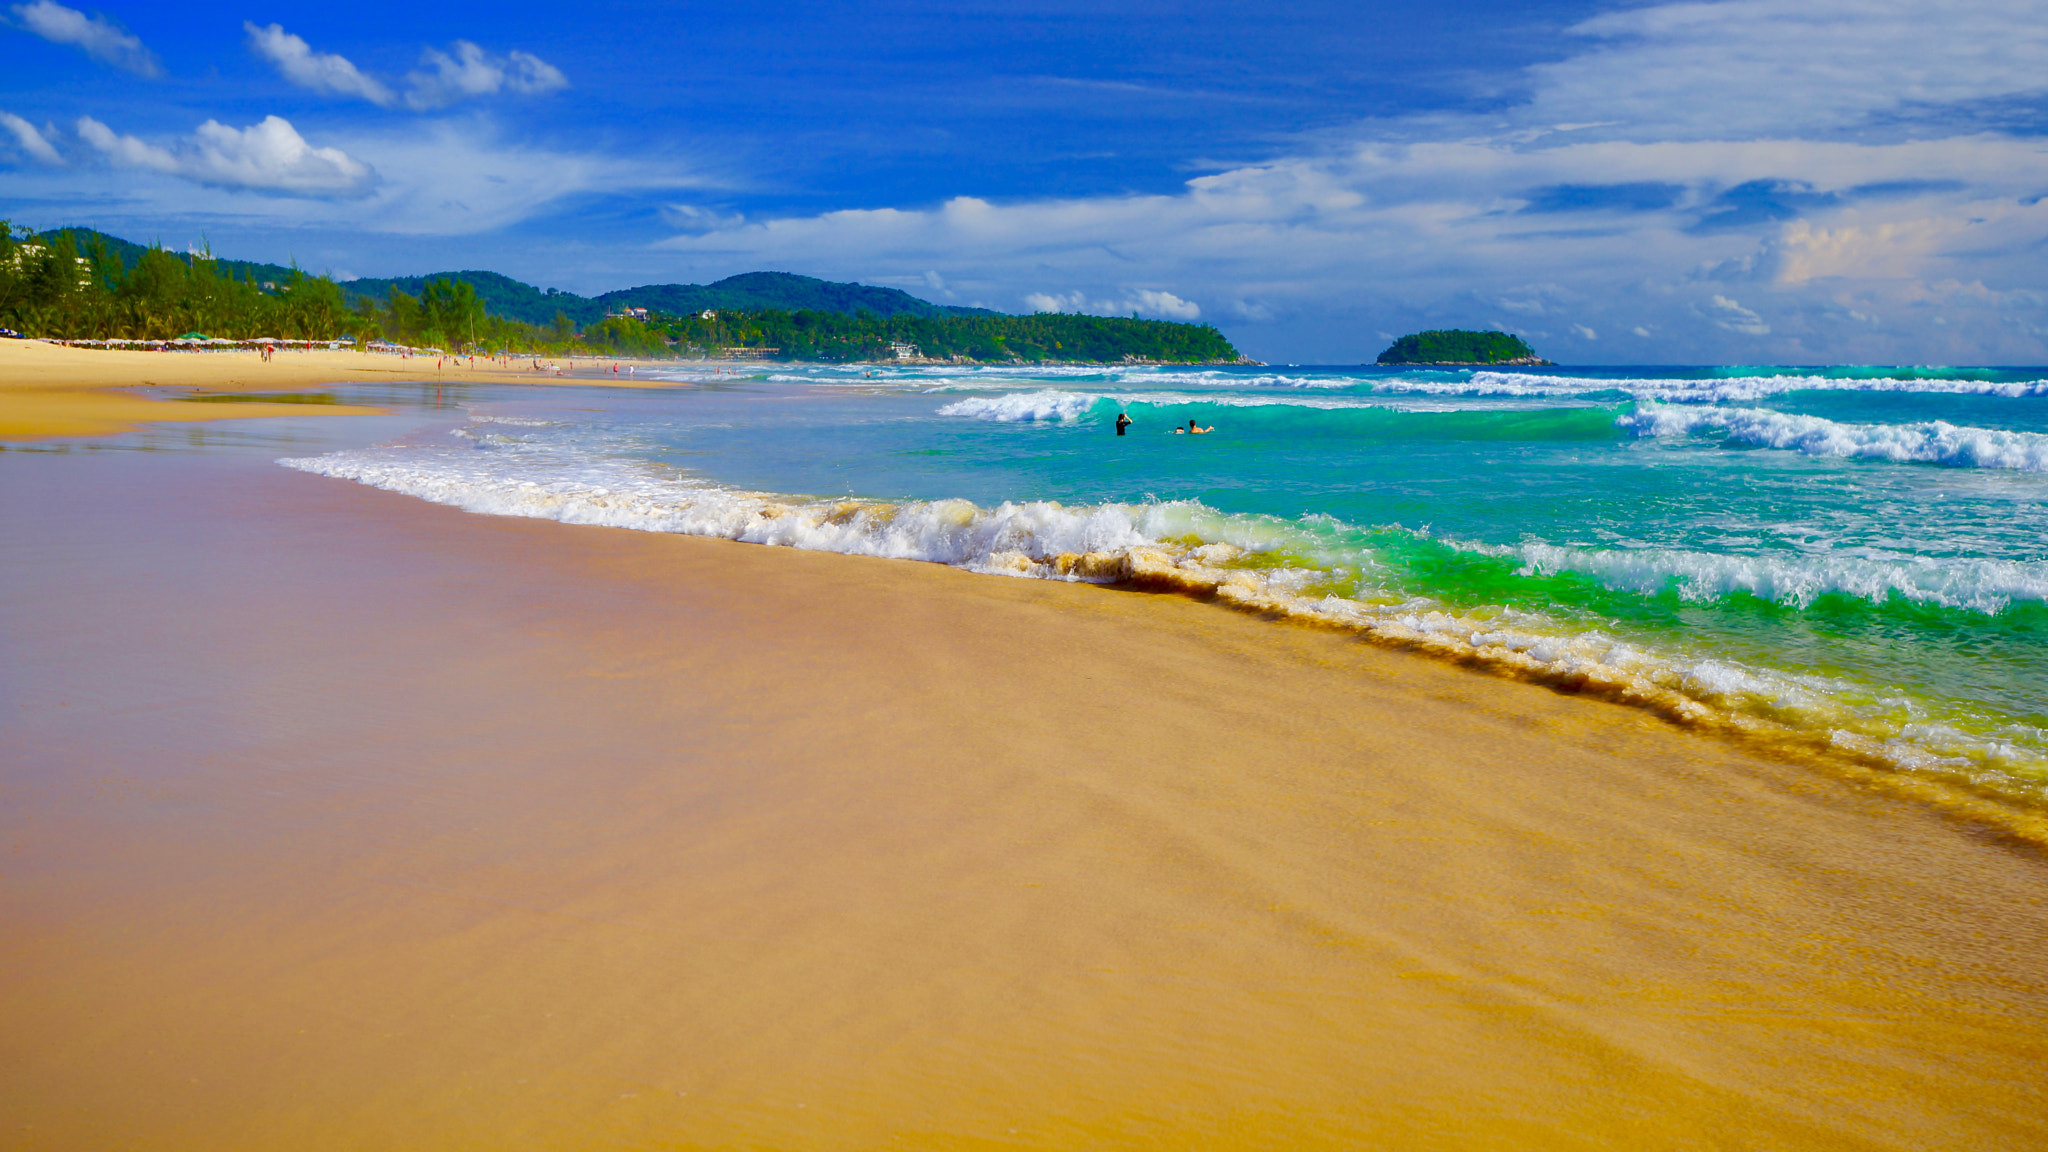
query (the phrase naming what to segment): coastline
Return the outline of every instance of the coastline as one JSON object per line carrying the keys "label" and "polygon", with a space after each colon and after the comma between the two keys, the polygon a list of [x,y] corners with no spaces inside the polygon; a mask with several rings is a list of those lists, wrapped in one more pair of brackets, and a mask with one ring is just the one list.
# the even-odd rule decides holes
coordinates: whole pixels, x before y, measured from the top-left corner
{"label": "coastline", "polygon": [[1164,594],[976,576],[938,566],[480,516],[240,459],[166,453],[6,454],[7,658],[11,702],[0,908],[27,931],[0,958],[0,1102],[52,1148],[142,1139],[166,1148],[658,1142],[713,1145],[1268,1145],[1912,1147],[2043,1140],[2033,1084],[2048,1054],[2041,855],[1918,807],[1670,728],[1650,715]]}
{"label": "coastline", "polygon": [[[490,366],[472,368],[456,357],[437,369],[437,360],[345,351],[296,351],[281,345],[272,361],[264,362],[258,352],[167,352],[72,348],[37,340],[0,340],[0,441],[116,435],[146,423],[318,415],[368,415],[381,409],[326,403],[239,403],[198,405],[178,402],[184,395],[156,398],[133,390],[151,388],[228,395],[285,391],[351,383],[603,383],[646,388],[688,387],[672,381],[618,378],[598,367],[599,359],[546,362],[565,368],[562,373]],[[603,357],[601,363],[674,369],[677,361],[645,361]]]}

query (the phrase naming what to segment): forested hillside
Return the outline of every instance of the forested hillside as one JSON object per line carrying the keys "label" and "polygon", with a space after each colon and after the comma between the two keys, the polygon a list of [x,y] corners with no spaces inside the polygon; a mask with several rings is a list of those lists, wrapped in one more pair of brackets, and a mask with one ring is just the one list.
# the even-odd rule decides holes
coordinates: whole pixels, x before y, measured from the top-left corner
{"label": "forested hillside", "polygon": [[[78,340],[167,340],[188,335],[232,339],[389,341],[413,347],[675,357],[738,355],[808,361],[917,360],[995,362],[1235,362],[1239,354],[1215,327],[1175,322],[1051,313],[1018,317],[979,309],[942,308],[899,291],[776,273],[750,273],[706,286],[672,285],[626,290],[591,299],[540,290],[491,272],[343,284],[293,268],[216,259],[204,251],[177,253],[81,229],[19,235],[0,220],[0,325],[33,336]],[[649,316],[605,315],[606,304],[649,308]],[[794,299],[819,302],[800,308],[762,306],[758,301]]]}

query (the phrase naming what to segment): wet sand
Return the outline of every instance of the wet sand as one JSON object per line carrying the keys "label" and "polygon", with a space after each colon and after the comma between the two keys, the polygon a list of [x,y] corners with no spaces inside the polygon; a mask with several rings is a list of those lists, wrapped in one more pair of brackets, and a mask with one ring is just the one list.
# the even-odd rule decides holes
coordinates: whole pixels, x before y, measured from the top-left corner
{"label": "wet sand", "polygon": [[[587,384],[610,376],[592,360],[542,362],[560,365],[571,374],[565,378],[530,370],[531,360],[500,366],[459,358],[412,357],[344,351],[298,351],[282,346],[267,363],[254,351],[188,353],[75,348],[33,340],[0,340],[0,441],[111,435],[145,424],[309,415],[363,415],[377,409],[331,404],[241,402],[225,404],[178,403],[184,395],[199,393],[236,396],[318,388],[339,383],[543,383],[557,379]],[[668,368],[697,365],[620,359],[603,363]],[[663,382],[612,379],[623,386],[671,387]],[[138,389],[165,390],[157,396]]]}
{"label": "wet sand", "polygon": [[2048,1145],[2048,866],[2038,851],[1907,802],[1672,730],[1649,716],[1163,595],[982,577],[924,565],[470,515],[237,457],[112,451],[0,454],[0,927],[0,1147],[63,1149],[1295,1147],[1538,1148],[2016,1148]]}

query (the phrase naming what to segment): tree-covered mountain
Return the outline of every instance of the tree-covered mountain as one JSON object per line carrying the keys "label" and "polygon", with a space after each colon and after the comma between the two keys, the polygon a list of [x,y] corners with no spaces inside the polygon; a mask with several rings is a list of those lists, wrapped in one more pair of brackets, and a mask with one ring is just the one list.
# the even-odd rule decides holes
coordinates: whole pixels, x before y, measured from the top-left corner
{"label": "tree-covered mountain", "polygon": [[472,285],[483,302],[495,314],[545,326],[560,312],[579,325],[591,324],[631,306],[674,315],[711,310],[752,311],[820,311],[850,314],[864,310],[886,317],[904,315],[927,317],[1001,314],[989,310],[937,305],[897,289],[831,281],[783,272],[752,272],[732,276],[708,285],[658,284],[618,290],[591,297],[535,287],[494,272],[468,270],[399,278],[362,278],[342,284],[349,295],[383,297],[393,287],[416,297],[427,283],[442,279]]}
{"label": "tree-covered mountain", "polygon": [[995,313],[960,316],[879,315],[864,309],[851,314],[830,310],[721,309],[708,318],[697,312],[654,317],[648,322],[616,316],[585,328],[581,338],[590,345],[614,347],[625,353],[702,353],[722,349],[754,349],[762,356],[796,361],[859,362],[903,359],[988,362],[1106,362],[1239,363],[1239,352],[1212,326],[1169,321],[1056,313],[1017,316]]}
{"label": "tree-covered mountain", "polygon": [[[543,326],[551,324],[559,311],[580,327],[632,306],[675,315],[705,310],[871,312],[883,317],[906,315],[925,317],[1003,315],[992,310],[935,304],[894,288],[836,282],[785,272],[746,272],[709,284],[654,284],[612,291],[593,297],[533,286],[494,271],[462,270],[401,277],[355,279],[341,282],[345,298],[387,298],[391,287],[417,298],[429,283],[440,280],[469,284],[491,314]],[[51,229],[31,238],[45,244],[68,232],[81,252],[98,240],[126,271],[136,267],[148,246],[83,227]],[[279,284],[291,279],[293,266],[213,258],[213,265],[222,278]],[[190,262],[190,253],[173,253]]]}
{"label": "tree-covered mountain", "polygon": [[[226,338],[352,339],[363,347],[380,340],[417,348],[674,357],[734,356],[823,361],[996,362],[1239,362],[1238,352],[1215,327],[1180,322],[1053,313],[1024,316],[936,305],[896,290],[778,273],[750,273],[707,285],[655,285],[587,298],[533,287],[493,272],[341,283],[291,267],[215,259],[203,252],[175,253],[80,228],[21,235],[0,219],[0,324],[31,336],[75,340],[166,341],[190,333]],[[617,314],[626,307],[647,309],[645,317]]]}
{"label": "tree-covered mountain", "polygon": [[1431,364],[1482,365],[1489,364],[1544,365],[1549,363],[1536,355],[1531,347],[1519,337],[1500,331],[1433,330],[1400,337],[1376,359],[1380,365]]}

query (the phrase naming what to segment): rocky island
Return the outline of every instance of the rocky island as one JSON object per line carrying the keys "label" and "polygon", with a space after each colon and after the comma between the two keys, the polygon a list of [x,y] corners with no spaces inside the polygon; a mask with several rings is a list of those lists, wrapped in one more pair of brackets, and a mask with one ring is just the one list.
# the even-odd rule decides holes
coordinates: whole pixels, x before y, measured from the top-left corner
{"label": "rocky island", "polygon": [[1400,337],[1376,359],[1379,365],[1452,366],[1554,366],[1551,362],[1537,356],[1529,345],[1519,337],[1500,331],[1432,330]]}

